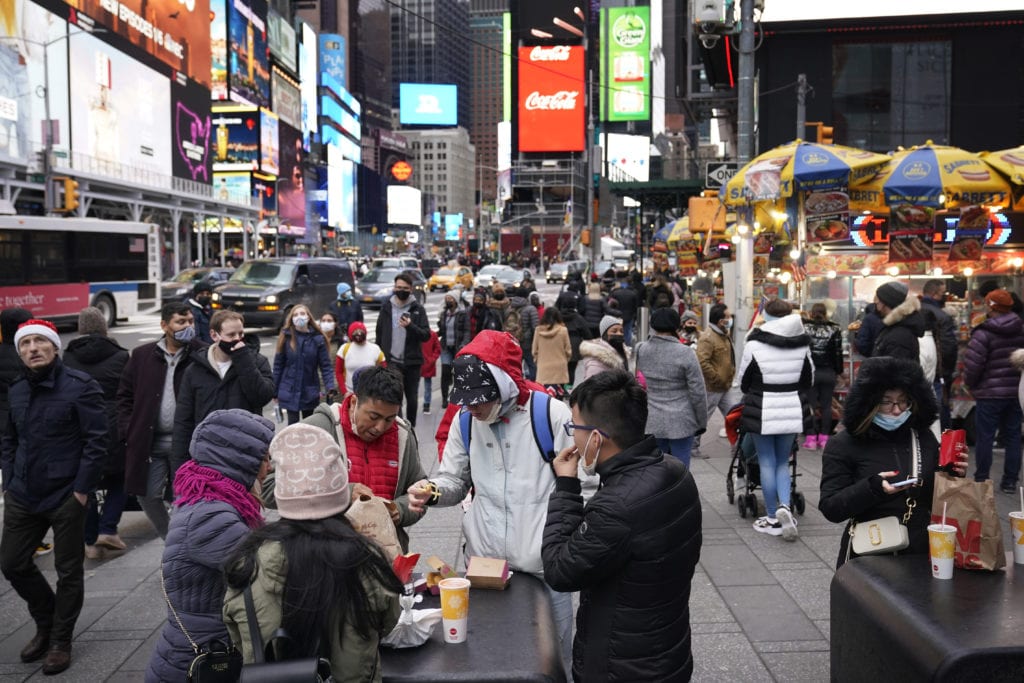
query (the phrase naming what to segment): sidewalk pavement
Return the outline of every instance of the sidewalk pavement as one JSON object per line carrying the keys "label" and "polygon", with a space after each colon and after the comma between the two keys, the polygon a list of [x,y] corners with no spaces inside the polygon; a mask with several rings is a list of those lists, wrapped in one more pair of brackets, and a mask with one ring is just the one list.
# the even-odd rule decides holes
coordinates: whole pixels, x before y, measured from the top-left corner
{"label": "sidewalk pavement", "polygon": [[[695,681],[823,681],[829,679],[829,591],[842,528],[825,520],[817,510],[821,465],[820,451],[799,452],[797,489],[806,495],[806,514],[798,519],[800,537],[794,544],[753,531],[751,518],[740,519],[737,508],[726,500],[726,477],[731,457],[727,440],[717,436],[723,420],[716,413],[703,440],[702,451],[710,458],[693,460],[692,471],[701,494],[704,532],[701,560],[694,577],[690,603]],[[75,634],[72,668],[62,674],[45,680],[140,682],[167,612],[159,585],[158,568],[163,545],[141,512],[126,513],[119,531],[130,549],[120,556],[100,561],[86,561],[86,596]],[[25,605],[5,580],[0,577],[0,683],[43,680],[40,663],[22,665],[17,654],[35,631]],[[461,507],[433,509],[411,531],[411,550],[455,562],[461,542],[459,530]],[[433,433],[441,415],[437,410],[430,416],[420,416],[417,431],[425,471],[436,472],[437,462]],[[1016,504],[1016,497],[995,493],[1008,544],[1007,514]],[[52,553],[37,560],[52,585],[55,581]],[[1001,454],[998,450],[992,472],[1001,472]]]}

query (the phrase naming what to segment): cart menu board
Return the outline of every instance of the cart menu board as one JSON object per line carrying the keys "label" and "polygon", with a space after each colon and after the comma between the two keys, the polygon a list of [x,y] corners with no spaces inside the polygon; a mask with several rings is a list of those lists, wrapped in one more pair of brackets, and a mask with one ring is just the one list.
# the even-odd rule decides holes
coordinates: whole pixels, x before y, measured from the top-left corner
{"label": "cart menu board", "polygon": [[930,262],[934,254],[934,208],[904,204],[893,207],[891,215],[891,228],[889,234],[889,262],[894,263]]}
{"label": "cart menu board", "polygon": [[964,207],[961,211],[953,241],[950,246],[948,257],[950,261],[974,261],[982,257],[984,245],[987,239],[990,226],[990,213],[985,207],[975,205]]}
{"label": "cart menu board", "polygon": [[814,192],[808,193],[804,204],[806,217],[807,235],[807,243],[822,242],[844,241],[849,239],[850,231],[849,197],[845,192]]}

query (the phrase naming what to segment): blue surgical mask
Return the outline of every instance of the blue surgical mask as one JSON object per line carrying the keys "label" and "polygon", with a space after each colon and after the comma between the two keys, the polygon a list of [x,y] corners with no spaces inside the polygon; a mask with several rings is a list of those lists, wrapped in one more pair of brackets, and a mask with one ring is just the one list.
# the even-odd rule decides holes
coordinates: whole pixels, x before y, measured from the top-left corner
{"label": "blue surgical mask", "polygon": [[876,413],[873,419],[873,423],[885,430],[890,431],[894,431],[903,425],[910,418],[912,411],[909,409],[904,411],[900,415],[896,416],[880,413]]}
{"label": "blue surgical mask", "polygon": [[196,337],[196,331],[194,326],[190,325],[186,327],[174,332],[173,336],[176,341],[183,344],[188,344]]}
{"label": "blue surgical mask", "polygon": [[720,325],[723,330],[728,330],[733,326],[733,321],[730,317],[730,319],[724,319],[720,321]]}

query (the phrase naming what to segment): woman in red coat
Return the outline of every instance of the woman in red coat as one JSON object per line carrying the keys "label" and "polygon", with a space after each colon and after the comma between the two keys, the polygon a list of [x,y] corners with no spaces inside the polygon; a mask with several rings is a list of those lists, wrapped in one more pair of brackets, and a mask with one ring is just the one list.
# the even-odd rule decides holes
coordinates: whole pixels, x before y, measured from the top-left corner
{"label": "woman in red coat", "polygon": [[441,348],[438,336],[435,331],[431,330],[429,339],[422,344],[423,363],[421,367],[421,376],[423,379],[424,392],[423,397],[423,415],[430,414],[430,408],[432,388],[432,380],[436,374],[436,365],[441,353]]}

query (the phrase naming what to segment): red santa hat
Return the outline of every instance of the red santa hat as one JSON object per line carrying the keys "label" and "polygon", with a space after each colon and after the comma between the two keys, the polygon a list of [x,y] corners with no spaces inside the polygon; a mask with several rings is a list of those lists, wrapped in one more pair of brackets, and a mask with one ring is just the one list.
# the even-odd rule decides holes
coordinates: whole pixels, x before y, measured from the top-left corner
{"label": "red santa hat", "polygon": [[15,348],[19,345],[21,339],[31,335],[39,335],[44,337],[53,343],[58,352],[61,350],[61,339],[55,326],[49,321],[37,319],[30,319],[19,326],[15,335],[14,340]]}

